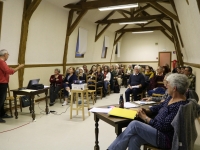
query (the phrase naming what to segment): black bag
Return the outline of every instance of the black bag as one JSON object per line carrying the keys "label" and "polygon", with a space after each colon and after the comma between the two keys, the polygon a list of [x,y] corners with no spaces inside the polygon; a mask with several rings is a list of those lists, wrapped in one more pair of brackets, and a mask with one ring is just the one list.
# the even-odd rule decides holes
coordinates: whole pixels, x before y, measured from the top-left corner
{"label": "black bag", "polygon": [[34,84],[33,86],[32,84],[32,89],[38,90],[39,89],[44,89],[44,85],[42,84]]}
{"label": "black bag", "polygon": [[26,107],[30,106],[31,102],[30,98],[27,96],[21,96],[21,101],[22,107]]}

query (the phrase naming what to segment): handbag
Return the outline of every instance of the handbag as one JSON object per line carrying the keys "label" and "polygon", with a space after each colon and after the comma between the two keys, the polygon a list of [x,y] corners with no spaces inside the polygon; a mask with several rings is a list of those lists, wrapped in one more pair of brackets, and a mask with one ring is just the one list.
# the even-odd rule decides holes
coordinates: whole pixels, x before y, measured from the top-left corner
{"label": "handbag", "polygon": [[22,107],[26,107],[30,106],[31,102],[30,97],[26,96],[21,96],[21,101]]}

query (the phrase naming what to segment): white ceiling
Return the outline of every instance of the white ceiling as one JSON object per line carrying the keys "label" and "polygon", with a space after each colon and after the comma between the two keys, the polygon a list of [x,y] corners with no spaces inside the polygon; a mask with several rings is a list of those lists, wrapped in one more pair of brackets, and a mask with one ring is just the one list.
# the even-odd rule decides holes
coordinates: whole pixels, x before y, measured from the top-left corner
{"label": "white ceiling", "polygon": [[[84,17],[84,19],[93,23],[94,23],[99,20],[102,20],[107,15],[111,12],[109,11],[105,11],[101,12],[97,9],[91,9],[93,10],[89,10]],[[64,6],[71,3],[77,3],[81,0],[45,0],[61,8],[66,10],[66,11],[70,10],[63,7]],[[122,26],[118,24],[112,24],[108,29],[109,31],[114,32],[117,30],[118,30],[123,27],[124,26]],[[108,19],[124,18],[122,15],[117,12],[116,12]],[[146,11],[152,15],[156,14],[160,14],[158,12],[151,8],[147,9]],[[167,4],[165,4],[165,8],[166,8],[172,12],[174,12],[171,6]],[[127,26],[126,28],[128,27],[129,28],[134,26],[132,25]],[[90,0],[86,0],[88,1]]]}

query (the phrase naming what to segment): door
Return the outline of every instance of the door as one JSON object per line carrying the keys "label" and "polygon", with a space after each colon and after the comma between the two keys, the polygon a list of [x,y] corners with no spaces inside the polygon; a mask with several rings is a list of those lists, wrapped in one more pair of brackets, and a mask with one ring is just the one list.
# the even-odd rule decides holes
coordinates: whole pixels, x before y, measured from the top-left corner
{"label": "door", "polygon": [[159,52],[159,58],[158,65],[161,66],[165,66],[165,64],[168,64],[171,69],[171,52]]}

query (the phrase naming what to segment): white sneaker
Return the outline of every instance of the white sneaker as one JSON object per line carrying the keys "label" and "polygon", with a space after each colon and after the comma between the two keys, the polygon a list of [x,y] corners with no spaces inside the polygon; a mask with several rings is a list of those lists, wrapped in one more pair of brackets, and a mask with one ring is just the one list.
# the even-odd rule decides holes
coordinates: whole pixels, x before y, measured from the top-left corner
{"label": "white sneaker", "polygon": [[67,101],[63,101],[65,102],[61,105],[64,106],[68,104],[68,102]]}

